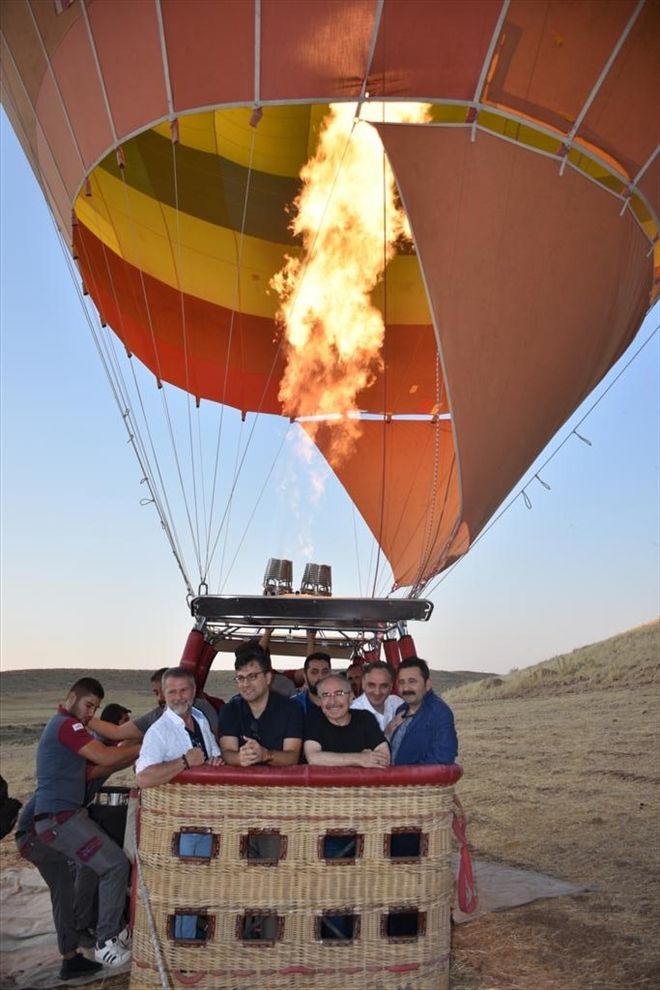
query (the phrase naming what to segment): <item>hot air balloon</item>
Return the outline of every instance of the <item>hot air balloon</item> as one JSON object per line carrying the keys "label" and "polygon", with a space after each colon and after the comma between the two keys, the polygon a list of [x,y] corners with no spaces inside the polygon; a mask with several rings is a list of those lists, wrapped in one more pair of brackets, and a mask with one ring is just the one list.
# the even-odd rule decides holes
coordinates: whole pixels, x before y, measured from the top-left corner
{"label": "hot air balloon", "polygon": [[[219,402],[242,411],[298,417],[338,476],[391,564],[395,585],[418,599],[432,578],[470,548],[491,515],[547,442],[629,345],[658,289],[658,204],[660,189],[656,96],[660,89],[660,7],[656,0],[593,2],[370,0],[285,0],[36,2],[5,0],[2,29],[3,102],[101,318],[157,380],[183,389],[198,402]],[[317,248],[297,234],[291,218],[303,168],[314,155],[332,107],[350,103],[356,127],[378,133],[410,225],[410,237],[398,238],[370,297],[384,327],[382,341],[354,398],[356,428],[349,450],[336,457],[333,417],[286,405],[280,390],[288,359],[274,279],[291,256],[305,266]],[[397,122],[392,109],[405,102],[427,107],[423,123]],[[367,107],[378,105],[380,117],[367,123]],[[354,188],[358,211],[367,188]],[[332,373],[342,378],[341,354]]]}
{"label": "hot air balloon", "polygon": [[[270,281],[287,255],[302,250],[289,227],[301,169],[313,151],[329,102],[353,101],[356,109],[375,101],[421,100],[431,107],[429,124],[377,124],[411,223],[415,247],[396,253],[374,295],[385,325],[380,367],[356,399],[362,427],[354,451],[334,468],[392,565],[395,584],[419,591],[434,574],[467,550],[493,511],[539,451],[629,344],[654,293],[653,248],[657,251],[658,156],[653,95],[658,86],[658,7],[648,3],[467,4],[385,3],[144,3],[34,4],[6,3],[3,18],[4,102],[102,318],[159,380],[244,411],[282,412],[278,389],[285,361]],[[319,448],[327,453],[333,429],[324,425],[315,435]]]}

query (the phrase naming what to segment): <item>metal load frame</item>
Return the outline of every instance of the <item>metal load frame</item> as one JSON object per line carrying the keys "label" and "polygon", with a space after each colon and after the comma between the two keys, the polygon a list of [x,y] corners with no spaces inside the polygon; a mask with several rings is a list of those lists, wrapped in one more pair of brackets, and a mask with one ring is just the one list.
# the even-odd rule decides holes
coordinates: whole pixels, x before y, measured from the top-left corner
{"label": "metal load frame", "polygon": [[359,598],[321,597],[302,594],[279,594],[281,595],[223,596],[204,595],[191,599],[190,608],[198,629],[217,652],[232,652],[239,643],[259,636],[264,629],[273,629],[269,645],[272,655],[303,656],[307,655],[307,632],[314,631],[316,648],[326,648],[334,657],[350,659],[359,645],[405,635],[407,621],[429,621],[434,606],[429,600],[404,598]]}

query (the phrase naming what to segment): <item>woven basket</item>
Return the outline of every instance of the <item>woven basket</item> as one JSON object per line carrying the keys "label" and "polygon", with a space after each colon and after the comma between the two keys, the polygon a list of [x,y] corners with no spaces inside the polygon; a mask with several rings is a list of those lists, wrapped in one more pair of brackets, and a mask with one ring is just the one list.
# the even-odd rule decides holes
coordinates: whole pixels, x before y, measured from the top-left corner
{"label": "woven basket", "polygon": [[[442,990],[448,986],[450,907],[453,889],[450,859],[453,783],[461,775],[458,767],[392,768],[382,771],[297,767],[279,771],[272,769],[203,768],[179,775],[176,782],[141,792],[139,854],[154,923],[153,932],[142,898],[138,898],[134,928],[131,990],[162,987],[153,940],[158,939],[171,987],[193,986],[202,990],[322,990]],[[190,860],[177,855],[178,834],[192,829],[211,832],[210,858]],[[181,913],[196,916],[201,926],[194,941],[182,937],[173,917]],[[349,840],[350,855],[340,860],[327,858],[326,836]],[[267,860],[250,858],[250,843],[266,834]],[[401,838],[414,844],[402,852]]]}

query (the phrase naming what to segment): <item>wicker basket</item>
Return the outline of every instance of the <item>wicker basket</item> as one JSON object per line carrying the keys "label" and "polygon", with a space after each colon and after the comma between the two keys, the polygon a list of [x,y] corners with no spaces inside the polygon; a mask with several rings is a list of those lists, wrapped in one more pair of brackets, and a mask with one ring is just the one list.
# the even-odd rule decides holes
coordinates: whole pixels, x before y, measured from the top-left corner
{"label": "wicker basket", "polygon": [[[322,990],[441,990],[448,985],[450,910],[453,887],[450,860],[453,784],[461,774],[458,767],[391,768],[384,771],[297,767],[279,771],[274,769],[203,768],[179,775],[176,782],[141,792],[139,854],[154,923],[153,929],[141,897],[135,913],[131,990],[162,987],[154,942],[157,937],[172,988],[191,986],[204,990]],[[203,856],[181,858],[180,850],[189,851],[190,830],[202,837]]]}

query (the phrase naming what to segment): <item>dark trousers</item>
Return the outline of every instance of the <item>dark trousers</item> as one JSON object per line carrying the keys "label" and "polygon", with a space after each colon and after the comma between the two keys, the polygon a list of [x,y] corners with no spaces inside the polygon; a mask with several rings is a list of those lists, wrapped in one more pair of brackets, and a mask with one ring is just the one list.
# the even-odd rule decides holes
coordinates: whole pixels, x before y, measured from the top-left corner
{"label": "dark trousers", "polygon": [[[46,883],[49,889],[59,951],[63,956],[76,950],[79,945],[76,916],[76,907],[77,899],[75,871],[64,856],[45,845],[37,837],[32,830],[15,836],[17,849],[22,858],[32,863],[37,869]],[[97,878],[92,873],[95,885]]]}
{"label": "dark trousers", "polygon": [[[38,821],[35,826],[37,838],[52,853],[60,856],[64,864],[69,860],[78,868],[93,872],[98,877],[98,906],[97,939],[102,944],[119,933],[123,926],[124,907],[130,872],[129,862],[120,847],[99,827],[89,817],[86,809],[80,809],[65,821],[59,822],[53,817]],[[83,906],[79,905],[78,916],[84,916]],[[52,899],[53,890],[48,878],[44,876],[51,890]],[[71,900],[73,906],[74,896]]]}

